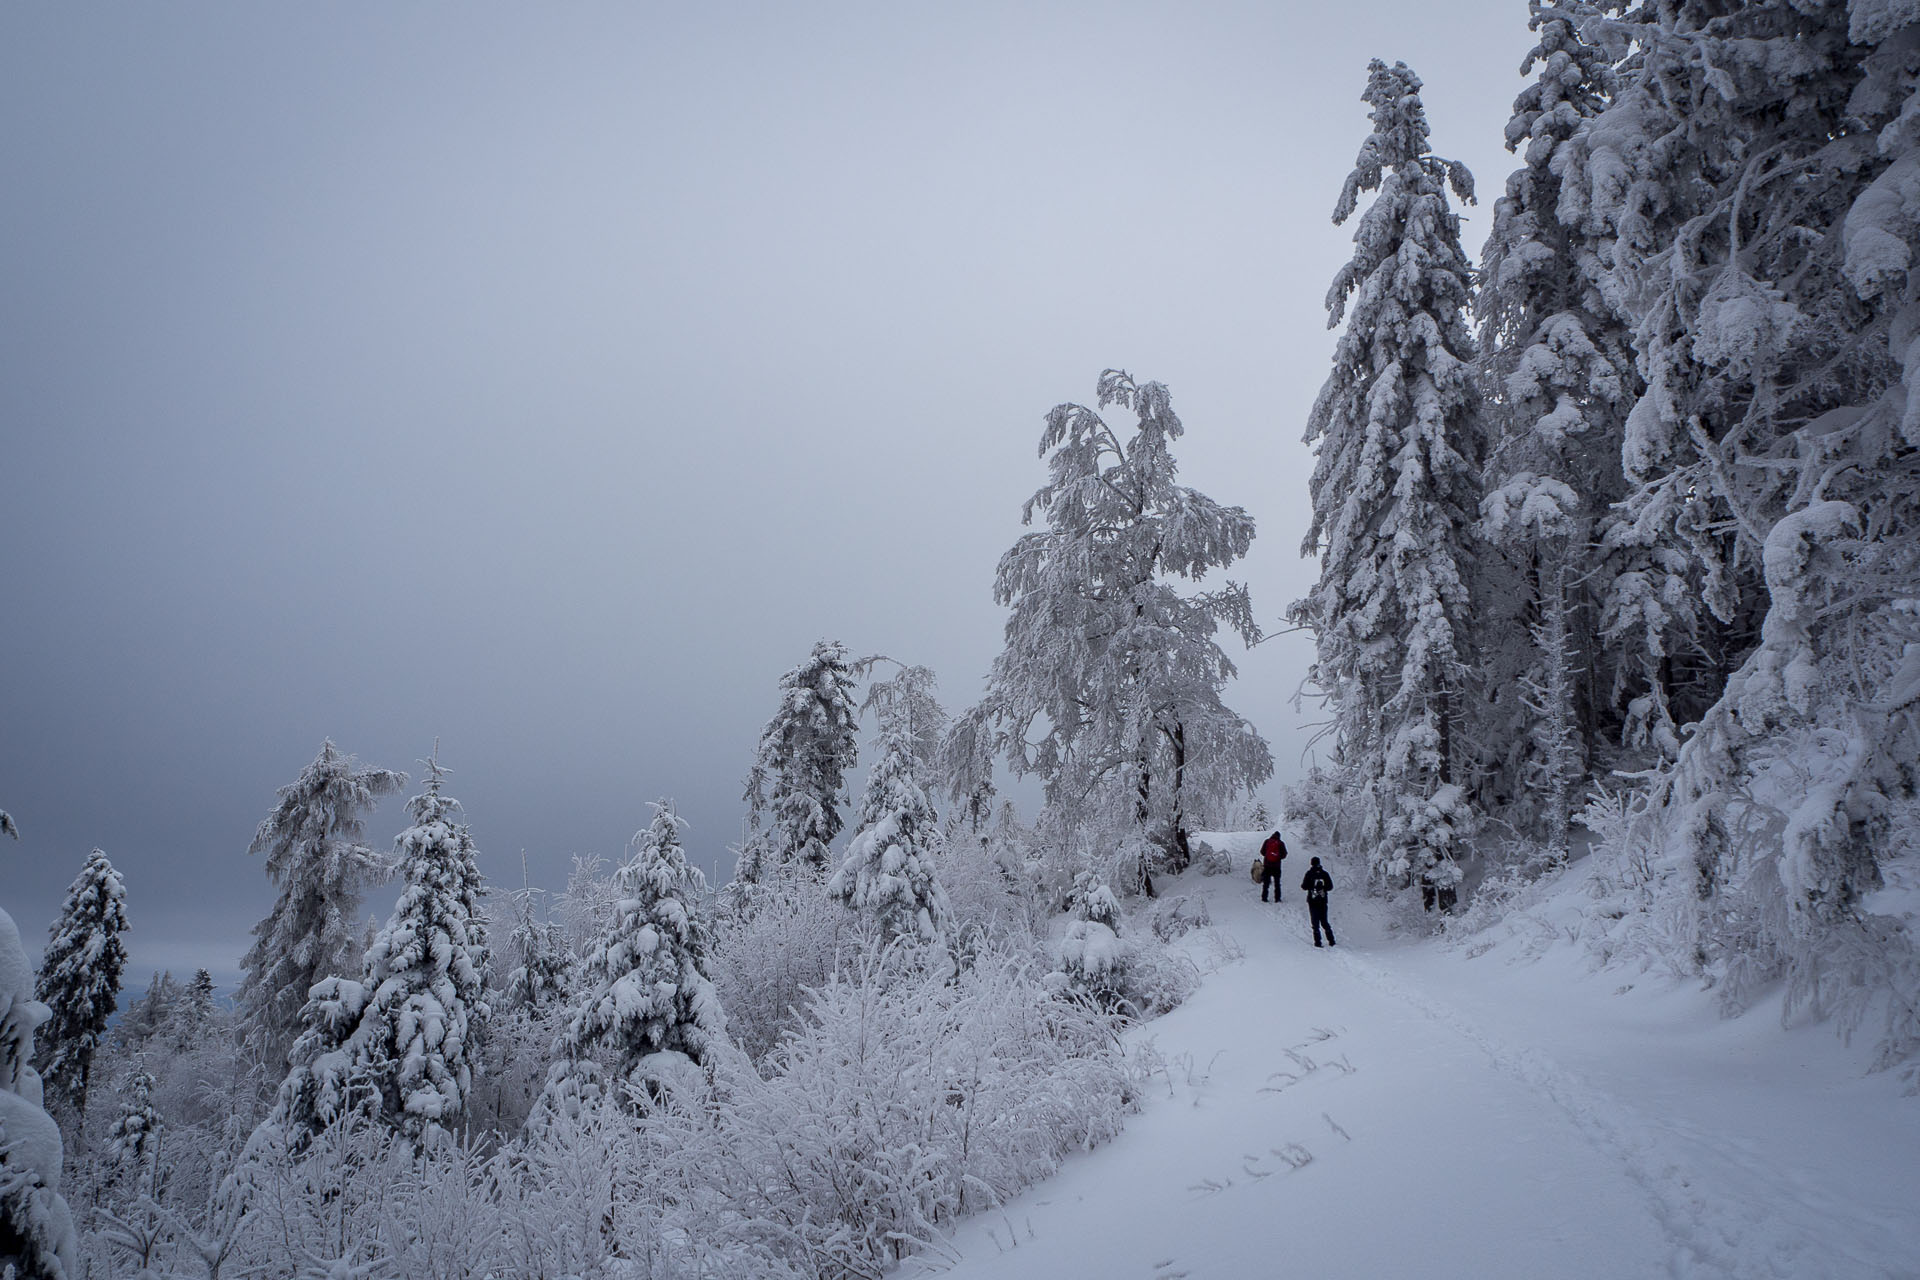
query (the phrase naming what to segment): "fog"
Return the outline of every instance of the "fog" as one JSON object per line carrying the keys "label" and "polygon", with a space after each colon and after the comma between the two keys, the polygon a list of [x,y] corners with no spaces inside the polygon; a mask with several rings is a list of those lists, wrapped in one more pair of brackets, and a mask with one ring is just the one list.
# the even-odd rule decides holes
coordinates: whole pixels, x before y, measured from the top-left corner
{"label": "fog", "polygon": [[[11,6],[0,13],[0,423],[8,483],[0,507],[1,801],[23,833],[0,849],[0,899],[34,949],[88,849],[104,847],[128,882],[133,987],[158,967],[230,974],[273,890],[245,849],[255,826],[327,737],[370,762],[415,773],[436,741],[495,883],[560,886],[572,853],[617,856],[660,795],[678,802],[694,856],[724,880],[743,815],[741,785],[779,676],[823,636],[936,669],[950,709],[972,702],[1001,639],[991,574],[1044,470],[1034,451],[1049,406],[1090,396],[1105,366],[1166,382],[1189,433],[1179,447],[1185,482],[1254,513],[1261,530],[1243,577],[1269,631],[1307,585],[1304,421],[1332,350],[1321,298],[1351,239],[1327,216],[1368,125],[1360,98],[1368,57],[1405,58],[1425,77],[1435,150],[1468,162],[1482,189],[1465,238],[1476,252],[1511,160],[1499,144],[1529,39],[1522,2],[1393,0],[1366,21],[1329,6]],[[1282,633],[1247,654],[1227,699],[1270,738],[1282,783],[1302,771],[1314,713],[1292,707],[1311,646]],[[368,825],[377,848],[405,824],[393,800]]]}

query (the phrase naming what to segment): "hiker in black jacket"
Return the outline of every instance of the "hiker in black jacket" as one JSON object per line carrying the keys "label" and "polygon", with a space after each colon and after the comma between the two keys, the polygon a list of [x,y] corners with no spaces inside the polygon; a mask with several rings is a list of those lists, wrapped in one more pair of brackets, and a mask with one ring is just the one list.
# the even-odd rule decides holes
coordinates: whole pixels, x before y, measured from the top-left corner
{"label": "hiker in black jacket", "polygon": [[1327,946],[1336,945],[1328,916],[1328,896],[1334,884],[1330,876],[1320,863],[1318,856],[1311,858],[1311,865],[1300,885],[1306,894],[1315,947],[1321,947],[1321,933],[1324,928]]}

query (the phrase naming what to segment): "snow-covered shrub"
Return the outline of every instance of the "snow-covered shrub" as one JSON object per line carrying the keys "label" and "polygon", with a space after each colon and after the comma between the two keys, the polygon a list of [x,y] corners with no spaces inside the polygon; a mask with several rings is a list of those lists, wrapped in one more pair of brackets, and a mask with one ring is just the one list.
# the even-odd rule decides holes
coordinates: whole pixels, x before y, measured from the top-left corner
{"label": "snow-covered shrub", "polygon": [[1212,924],[1210,911],[1204,898],[1183,895],[1178,897],[1158,899],[1147,912],[1149,925],[1154,936],[1164,942],[1170,942],[1196,929]]}
{"label": "snow-covered shrub", "polygon": [[482,1048],[484,1056],[467,1109],[468,1124],[476,1132],[492,1132],[509,1138],[519,1134],[544,1086],[554,1044],[565,1029],[567,1010],[565,1004],[551,1003],[543,1007],[517,1006],[495,1014]]}
{"label": "snow-covered shrub", "polygon": [[795,1023],[808,998],[808,990],[825,984],[856,935],[856,918],[841,905],[828,901],[811,874],[792,871],[773,875],[755,888],[749,908],[730,914],[719,922],[714,950],[714,983],[733,1038],[754,1060],[763,1059]]}
{"label": "snow-covered shrub", "polygon": [[992,837],[978,838],[961,831],[951,835],[937,865],[953,915],[956,947],[963,955],[977,948],[982,938],[1030,944],[1037,934],[1041,904],[1033,891],[1020,852]]}
{"label": "snow-covered shrub", "polygon": [[1150,1018],[1177,1006],[1191,993],[1198,980],[1192,967],[1152,939],[1129,930],[1111,888],[1093,872],[1083,871],[1076,877],[1065,930],[1053,946],[1054,970],[1047,979],[1053,990],[1089,1001],[1102,1010],[1135,1018]]}
{"label": "snow-covered shrub", "polygon": [[1285,829],[1306,845],[1316,847],[1338,846],[1343,834],[1351,835],[1360,829],[1359,801],[1343,784],[1343,775],[1315,765],[1302,780],[1284,786],[1282,810]]}
{"label": "snow-covered shrub", "polygon": [[658,1158],[674,1162],[664,1173],[733,1245],[766,1247],[807,1277],[873,1276],[936,1237],[963,1213],[990,1208],[1057,1168],[1063,1156],[1112,1138],[1135,1101],[1139,1085],[1120,1048],[1113,1019],[1086,1005],[1053,1000],[1017,952],[985,954],[952,980],[917,963],[899,946],[864,951],[846,972],[815,992],[801,1022],[782,1039],[763,1080],[742,1057],[721,1062],[716,1106],[657,1110],[642,1122],[659,1128]]}
{"label": "snow-covered shrub", "polygon": [[1591,900],[1584,914],[1581,937],[1592,957],[1601,965],[1629,959],[1645,967],[1658,963],[1677,975],[1692,971],[1693,935],[1682,910],[1676,908],[1675,869],[1663,860],[1660,815],[1646,786],[1594,791],[1578,820],[1592,835],[1588,888]]}

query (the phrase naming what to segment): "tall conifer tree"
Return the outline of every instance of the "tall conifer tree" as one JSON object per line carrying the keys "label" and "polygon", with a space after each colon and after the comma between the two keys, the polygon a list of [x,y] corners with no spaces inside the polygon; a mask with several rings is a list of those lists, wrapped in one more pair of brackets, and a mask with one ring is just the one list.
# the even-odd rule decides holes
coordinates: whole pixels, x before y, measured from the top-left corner
{"label": "tall conifer tree", "polygon": [[846,773],[857,763],[857,711],[853,696],[855,684],[847,651],[839,642],[821,640],[803,663],[781,677],[781,704],[762,732],[745,793],[756,829],[743,853],[736,877],[741,883],[757,883],[773,872],[796,866],[821,879],[827,874],[830,845],[845,825],[839,809]]}
{"label": "tall conifer tree", "polygon": [[1328,378],[1310,415],[1306,438],[1319,452],[1312,483],[1313,516],[1302,553],[1322,556],[1319,583],[1291,614],[1315,633],[1318,651],[1311,677],[1333,702],[1336,757],[1363,814],[1372,886],[1403,887],[1416,878],[1445,890],[1458,879],[1457,857],[1475,816],[1455,774],[1469,552],[1481,450],[1474,415],[1474,344],[1466,322],[1471,272],[1445,192],[1472,199],[1471,177],[1462,165],[1432,155],[1418,77],[1404,65],[1373,61],[1365,94],[1373,126],[1335,207],[1336,224],[1353,215],[1363,192],[1379,191],[1357,225],[1354,257],[1337,275],[1327,296],[1330,327],[1347,318]]}
{"label": "tall conifer tree", "polygon": [[[1568,855],[1568,824],[1591,758],[1613,759],[1622,736],[1621,703],[1635,700],[1641,742],[1673,743],[1658,660],[1674,642],[1675,603],[1661,600],[1659,569],[1613,507],[1627,491],[1620,460],[1625,419],[1642,387],[1633,360],[1630,320],[1603,286],[1610,243],[1606,227],[1561,220],[1562,173],[1578,150],[1567,145],[1619,92],[1618,37],[1602,49],[1585,34],[1605,35],[1604,7],[1589,0],[1531,0],[1531,24],[1539,39],[1522,66],[1536,76],[1516,100],[1505,143],[1524,160],[1496,204],[1475,301],[1486,387],[1488,449],[1482,472],[1481,532],[1487,552],[1475,567],[1469,651],[1474,672],[1471,748],[1480,767],[1480,798],[1515,828],[1544,839],[1555,861]],[[1612,661],[1599,642],[1603,603],[1617,588],[1619,603],[1607,619],[1631,640],[1629,661]]]}
{"label": "tall conifer tree", "polygon": [[484,990],[486,950],[479,900],[485,892],[467,825],[457,822],[460,804],[441,790],[447,772],[435,758],[427,760],[428,788],[408,804],[413,823],[395,839],[404,886],[392,915],[367,947],[357,980],[334,976],[316,984],[303,1014],[307,1030],[293,1048],[295,1062],[277,1101],[274,1122],[286,1125],[295,1145],[349,1106],[358,1106],[418,1143],[432,1130],[450,1131],[467,1106],[481,1054],[480,1039],[490,1013]]}
{"label": "tall conifer tree", "polygon": [[103,851],[95,849],[70,887],[59,914],[50,928],[50,938],[38,975],[35,997],[51,1010],[51,1016],[39,1033],[40,1073],[48,1091],[76,1116],[84,1115],[94,1054],[116,1006],[127,954],[119,935],[127,929],[124,885]]}
{"label": "tall conifer tree", "polygon": [[258,828],[248,852],[265,855],[267,872],[281,891],[269,915],[252,929],[256,940],[242,961],[243,977],[236,997],[244,1035],[271,1071],[286,1072],[289,1050],[302,1028],[302,1013],[314,985],[326,977],[359,972],[362,947],[356,930],[362,888],[385,874],[385,863],[363,842],[364,818],[379,798],[404,786],[406,774],[359,764],[328,741],[295,782],[281,789],[275,810]]}

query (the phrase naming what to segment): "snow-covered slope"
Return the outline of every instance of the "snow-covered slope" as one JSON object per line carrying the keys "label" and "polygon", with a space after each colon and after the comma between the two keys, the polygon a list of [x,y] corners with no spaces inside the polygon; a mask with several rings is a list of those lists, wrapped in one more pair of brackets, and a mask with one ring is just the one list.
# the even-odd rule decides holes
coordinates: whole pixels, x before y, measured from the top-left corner
{"label": "snow-covered slope", "polygon": [[[954,1236],[949,1254],[910,1261],[905,1273],[1040,1280],[1082,1275],[1167,1280],[1306,1274],[1321,1277],[1920,1276],[1920,1101],[1902,1098],[1891,1076],[1870,1076],[1824,1025],[1784,1031],[1763,1011],[1732,1022],[1717,1020],[1702,993],[1590,966],[1576,945],[1547,945],[1552,902],[1524,929],[1500,931],[1473,948],[1391,936],[1380,909],[1354,893],[1360,868],[1324,850],[1293,850],[1284,905],[1262,904],[1247,875],[1260,835],[1205,836],[1234,872],[1169,879],[1163,892],[1204,897],[1217,929],[1187,939],[1197,962],[1214,970],[1187,1005],[1135,1032],[1163,1060],[1146,1107],[1120,1138]],[[1316,851],[1337,880],[1331,916],[1341,945],[1314,950],[1297,882]],[[1577,868],[1561,892],[1578,893]]]}

